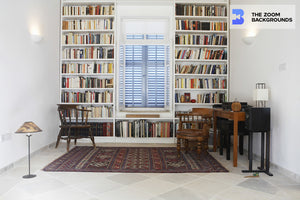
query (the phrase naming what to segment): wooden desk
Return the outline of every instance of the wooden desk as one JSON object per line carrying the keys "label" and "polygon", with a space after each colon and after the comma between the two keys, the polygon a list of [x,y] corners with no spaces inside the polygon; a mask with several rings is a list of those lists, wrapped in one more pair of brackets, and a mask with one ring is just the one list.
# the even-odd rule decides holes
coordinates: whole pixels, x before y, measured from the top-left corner
{"label": "wooden desk", "polygon": [[217,127],[217,117],[232,120],[234,121],[233,144],[233,166],[236,167],[237,167],[238,143],[238,122],[241,121],[245,121],[245,112],[236,112],[220,109],[214,109],[213,116],[214,121],[214,126],[213,145],[213,150],[216,151],[217,147],[217,136],[216,131]]}

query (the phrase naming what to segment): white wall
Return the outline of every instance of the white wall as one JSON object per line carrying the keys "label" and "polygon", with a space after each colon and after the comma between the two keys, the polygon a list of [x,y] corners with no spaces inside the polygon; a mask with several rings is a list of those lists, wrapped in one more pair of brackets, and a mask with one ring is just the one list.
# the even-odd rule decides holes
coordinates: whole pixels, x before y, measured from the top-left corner
{"label": "white wall", "polygon": [[[1,92],[0,103],[1,107],[0,122],[0,135],[9,133],[10,140],[0,142],[0,169],[17,160],[27,155],[27,142],[25,136],[13,134],[24,121],[32,120],[42,129],[42,133],[35,134],[32,138],[32,152],[55,141],[58,131],[58,119],[56,111],[56,105],[59,101],[59,19],[59,1],[35,0],[27,0],[7,1],[1,0],[0,15],[0,70],[0,78]],[[265,81],[272,92],[269,103],[272,114],[271,161],[281,167],[300,175],[300,149],[298,145],[300,138],[299,122],[300,116],[300,102],[299,81],[300,68],[298,62],[298,55],[300,46],[299,31],[299,21],[296,30],[260,30],[252,46],[246,46],[241,40],[246,32],[242,30],[231,30],[231,75],[230,94],[231,100],[237,99],[241,101],[247,101],[253,104],[252,97],[252,91],[255,87],[255,83],[259,81]],[[294,4],[300,8],[300,2],[295,0],[231,0],[231,4]],[[39,25],[44,39],[39,43],[34,43],[30,40],[29,27],[31,20]],[[256,136],[255,146],[258,147],[259,140]],[[297,12],[297,19],[300,19],[299,12]]]}
{"label": "white wall", "polygon": [[[298,148],[300,137],[299,123],[300,115],[300,103],[299,80],[300,69],[299,64],[300,41],[299,36],[300,23],[299,22],[300,16],[298,10],[296,12],[296,30],[259,30],[253,45],[248,46],[243,43],[242,39],[246,34],[246,30],[231,30],[231,70],[230,99],[233,100],[236,98],[240,101],[247,101],[254,105],[252,98],[252,93],[256,83],[261,81],[265,82],[271,93],[270,100],[268,104],[271,108],[271,162],[300,176],[300,148]],[[300,1],[268,0],[262,1],[232,0],[230,4],[291,4],[296,5],[296,8],[300,8]],[[260,140],[258,134],[255,138],[255,143],[256,154],[260,155]]]}
{"label": "white wall", "polygon": [[[43,0],[28,0],[6,1],[2,0],[0,10],[0,25],[1,29],[0,34],[0,78],[1,92],[0,103],[1,107],[0,116],[0,135],[8,136],[8,140],[0,141],[0,169],[10,164],[27,155],[27,137],[24,135],[18,135],[13,133],[26,121],[33,121],[44,131],[31,137],[32,144],[31,148],[32,152],[37,150],[55,141],[58,131],[58,121],[56,105],[59,101],[59,48],[60,0],[51,1]],[[43,38],[40,43],[34,43],[30,38],[29,30],[32,25],[37,25],[40,29]]]}

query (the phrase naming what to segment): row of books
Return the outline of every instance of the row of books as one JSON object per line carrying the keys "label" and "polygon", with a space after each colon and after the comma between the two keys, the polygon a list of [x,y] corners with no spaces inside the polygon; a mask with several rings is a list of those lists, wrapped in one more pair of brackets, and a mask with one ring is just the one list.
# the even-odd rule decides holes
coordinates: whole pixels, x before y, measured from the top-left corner
{"label": "row of books", "polygon": [[199,78],[201,79],[195,78],[177,78],[175,81],[175,88],[184,89],[226,89],[227,87],[227,79],[221,78],[203,78],[205,79]]}
{"label": "row of books", "polygon": [[213,21],[209,22],[205,22],[197,20],[176,20],[176,30],[198,30],[215,31],[226,31],[227,29],[227,22],[217,22]]}
{"label": "row of books", "polygon": [[75,77],[71,78],[67,77],[62,77],[62,88],[113,88],[113,79],[103,79],[88,77]]}
{"label": "row of books", "polygon": [[72,33],[64,34],[62,36],[62,44],[114,44],[114,35],[112,34],[87,33],[77,34],[79,33],[74,33],[70,32]]}
{"label": "row of books", "polygon": [[175,64],[175,73],[178,74],[227,74],[227,64],[204,64],[192,65],[194,64],[187,65]]}
{"label": "row of books", "polygon": [[67,6],[63,6],[62,13],[63,16],[71,16],[84,15],[82,16],[89,15],[114,15],[115,9],[114,5],[71,5],[73,6],[65,5]]}
{"label": "row of books", "polygon": [[64,48],[62,52],[63,56],[62,54],[63,59],[109,59],[114,58],[114,48],[95,47],[88,47],[84,48]]}
{"label": "row of books", "polygon": [[[221,103],[225,102],[226,98],[227,98],[227,94],[224,92],[212,92],[208,93],[205,93],[197,94],[197,98],[195,102],[196,103]],[[175,103],[190,103],[191,101],[190,93],[175,93]]]}
{"label": "row of books", "polygon": [[85,107],[90,110],[92,111],[90,112],[89,113],[89,118],[108,118],[113,117],[113,107],[111,106],[95,106],[93,107]]}
{"label": "row of books", "polygon": [[63,91],[61,95],[61,102],[66,103],[113,103],[113,92],[109,91],[99,92],[92,91],[78,92],[71,92]]}
{"label": "row of books", "polygon": [[112,122],[106,122],[102,123],[88,123],[91,125],[94,136],[113,136],[113,134],[114,126]]}
{"label": "row of books", "polygon": [[152,122],[145,120],[139,120],[131,121],[123,120],[125,121],[120,121],[116,122],[116,136],[118,137],[122,137],[129,138],[127,137],[137,138],[158,137],[162,137],[166,138],[169,137],[173,137],[173,123],[171,122]]}
{"label": "row of books", "polygon": [[114,21],[111,17],[110,19],[87,19],[69,20],[64,20],[62,23],[62,30],[112,30],[114,26]]}
{"label": "row of books", "polygon": [[217,92],[213,93],[209,93],[197,94],[197,102],[200,103],[222,103],[226,101],[227,97],[227,93]]}
{"label": "row of books", "polygon": [[109,73],[114,73],[114,64],[112,63],[63,63],[62,66],[62,72],[63,74],[67,73],[77,73],[90,74]]}
{"label": "row of books", "polygon": [[[84,106],[78,105],[77,108],[81,109],[85,109],[90,111],[91,112],[87,112],[88,113],[88,118],[108,118],[113,117],[113,107],[111,106]],[[77,111],[74,109],[72,109],[70,114],[73,119],[77,116],[79,119],[82,118],[82,114],[86,115],[86,113],[86,112],[78,111]]]}
{"label": "row of books", "polygon": [[227,49],[221,49],[221,50],[205,48],[194,49],[186,48],[176,48],[175,51],[175,58],[178,59],[191,59],[210,60],[226,60],[227,58]]}
{"label": "row of books", "polygon": [[[94,136],[113,136],[113,129],[114,131],[113,123],[111,122],[105,122],[101,123],[97,122],[90,122],[87,124],[91,125],[92,132]],[[88,136],[89,134],[89,129],[78,129],[77,132],[79,136]]]}
{"label": "row of books", "polygon": [[190,34],[176,34],[175,39],[175,44],[188,45],[227,45],[227,38],[226,36],[213,34],[208,35]]}
{"label": "row of books", "polygon": [[175,5],[176,9],[176,15],[182,16],[227,16],[227,10],[226,6],[220,5],[189,5],[181,4],[177,4]]}

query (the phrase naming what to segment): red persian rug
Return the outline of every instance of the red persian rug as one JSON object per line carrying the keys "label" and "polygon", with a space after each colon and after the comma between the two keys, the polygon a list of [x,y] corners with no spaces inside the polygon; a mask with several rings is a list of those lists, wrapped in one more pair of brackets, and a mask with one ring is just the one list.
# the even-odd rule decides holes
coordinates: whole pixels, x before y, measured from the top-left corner
{"label": "red persian rug", "polygon": [[79,172],[115,172],[138,173],[171,173],[216,172],[229,172],[225,168],[208,153],[199,155],[195,152],[190,152],[187,154],[182,153],[180,158],[177,158],[177,151],[175,147],[99,147],[96,148],[84,146],[77,146],[67,153],[57,159],[48,165],[43,169],[44,171]]}

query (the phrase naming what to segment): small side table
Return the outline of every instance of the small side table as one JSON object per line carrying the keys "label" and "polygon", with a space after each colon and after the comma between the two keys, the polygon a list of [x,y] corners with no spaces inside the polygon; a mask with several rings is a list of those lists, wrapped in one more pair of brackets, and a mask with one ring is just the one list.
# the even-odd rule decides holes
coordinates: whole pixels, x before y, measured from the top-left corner
{"label": "small side table", "polygon": [[[261,108],[251,107],[246,110],[246,118],[245,123],[246,127],[249,131],[249,144],[248,148],[249,158],[248,156],[249,162],[249,169],[247,170],[243,170],[241,171],[245,173],[254,172],[261,172],[265,173],[270,176],[274,175],[269,171],[270,165],[270,112],[270,108]],[[253,134],[260,132],[261,134],[261,161],[260,166],[257,170],[253,170],[252,168],[253,156]],[[265,151],[265,142],[266,144],[266,154]],[[266,163],[264,162],[265,160],[265,155],[266,157]],[[266,142],[265,139],[265,133],[266,135]]]}

